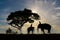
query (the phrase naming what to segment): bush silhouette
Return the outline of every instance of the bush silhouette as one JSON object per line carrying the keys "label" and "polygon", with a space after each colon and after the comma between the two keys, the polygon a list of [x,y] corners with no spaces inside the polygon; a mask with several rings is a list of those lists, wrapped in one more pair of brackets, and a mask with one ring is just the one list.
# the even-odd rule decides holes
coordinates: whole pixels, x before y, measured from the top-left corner
{"label": "bush silhouette", "polygon": [[10,28],[6,30],[6,34],[8,34],[12,32],[12,30]]}
{"label": "bush silhouette", "polygon": [[15,32],[11,30],[13,29],[9,28],[6,30],[6,34],[17,34],[17,31]]}

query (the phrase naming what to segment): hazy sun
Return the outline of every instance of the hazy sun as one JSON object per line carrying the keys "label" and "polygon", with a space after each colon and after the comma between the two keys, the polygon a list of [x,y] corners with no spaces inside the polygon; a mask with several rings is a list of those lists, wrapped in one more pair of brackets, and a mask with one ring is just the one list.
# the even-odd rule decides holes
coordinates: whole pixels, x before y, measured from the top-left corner
{"label": "hazy sun", "polygon": [[31,8],[31,9],[33,13],[37,13],[38,10],[33,8]]}
{"label": "hazy sun", "polygon": [[37,13],[36,10],[32,10],[33,13]]}

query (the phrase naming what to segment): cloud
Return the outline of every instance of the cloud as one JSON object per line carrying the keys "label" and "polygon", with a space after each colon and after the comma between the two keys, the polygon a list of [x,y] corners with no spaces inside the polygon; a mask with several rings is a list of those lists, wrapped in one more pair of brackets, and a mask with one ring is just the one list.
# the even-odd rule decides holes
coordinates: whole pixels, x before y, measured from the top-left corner
{"label": "cloud", "polygon": [[60,7],[56,7],[55,9],[60,9]]}
{"label": "cloud", "polygon": [[56,0],[56,5],[54,6],[59,7],[60,7],[60,0]]}
{"label": "cloud", "polygon": [[54,5],[56,4],[56,0],[51,4]]}
{"label": "cloud", "polygon": [[59,17],[60,17],[60,13],[57,13],[56,16]]}

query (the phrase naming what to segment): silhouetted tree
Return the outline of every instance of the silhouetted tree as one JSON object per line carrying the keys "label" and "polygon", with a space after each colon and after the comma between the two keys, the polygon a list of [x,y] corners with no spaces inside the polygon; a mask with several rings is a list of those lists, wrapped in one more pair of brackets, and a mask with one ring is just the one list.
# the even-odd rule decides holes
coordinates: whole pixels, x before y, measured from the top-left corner
{"label": "silhouetted tree", "polygon": [[[26,8],[23,11],[20,10],[20,11],[11,12],[11,14],[10,15],[8,15],[7,21],[13,20],[9,23],[12,27],[15,27],[18,28],[21,31],[22,26],[26,23],[29,22],[29,23],[33,23],[35,21],[31,19],[39,20],[41,18],[39,16],[37,13],[32,13],[32,10],[26,9]],[[13,24],[15,24],[13,25]],[[14,25],[16,25],[14,26]]]}
{"label": "silhouetted tree", "polygon": [[39,23],[39,24],[37,28],[37,31],[39,31],[39,27],[44,34],[45,34],[44,29],[48,30],[48,33],[50,33],[51,27],[51,25],[46,23],[41,24],[40,20]]}
{"label": "silhouetted tree", "polygon": [[27,31],[29,35],[30,31],[31,31],[33,35],[34,30],[34,27],[32,27],[32,23],[30,27],[28,27]]}

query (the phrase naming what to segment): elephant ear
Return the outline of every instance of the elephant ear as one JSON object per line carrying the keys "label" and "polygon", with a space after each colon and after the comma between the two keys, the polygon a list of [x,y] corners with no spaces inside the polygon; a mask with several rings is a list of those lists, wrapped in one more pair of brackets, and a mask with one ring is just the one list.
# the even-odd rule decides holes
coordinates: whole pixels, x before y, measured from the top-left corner
{"label": "elephant ear", "polygon": [[33,20],[29,20],[29,23],[33,23],[35,21]]}

